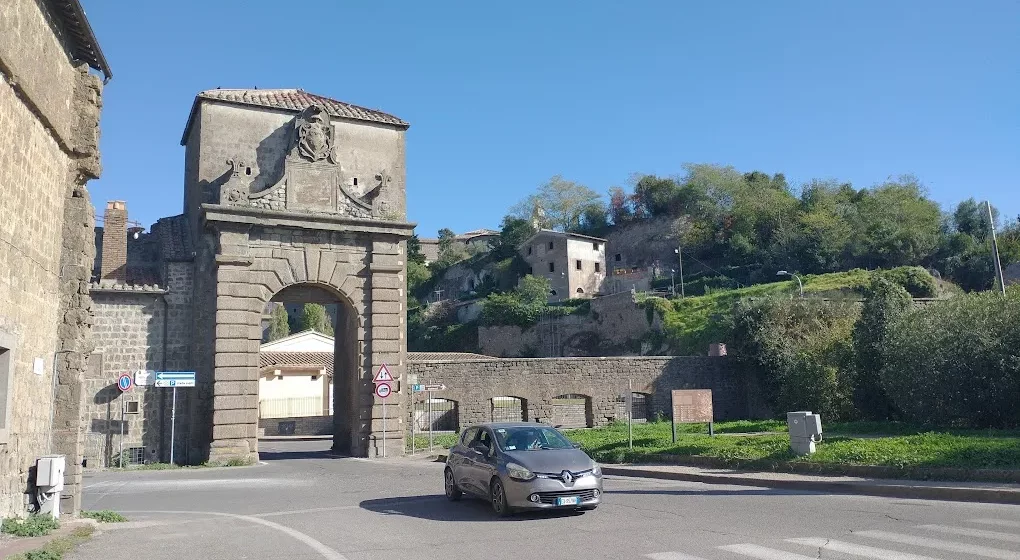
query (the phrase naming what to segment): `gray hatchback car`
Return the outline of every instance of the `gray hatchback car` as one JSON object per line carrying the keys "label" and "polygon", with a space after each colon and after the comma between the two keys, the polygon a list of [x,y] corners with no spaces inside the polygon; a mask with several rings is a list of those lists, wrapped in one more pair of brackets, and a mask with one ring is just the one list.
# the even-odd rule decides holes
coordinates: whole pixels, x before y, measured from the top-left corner
{"label": "gray hatchback car", "polygon": [[555,428],[543,424],[518,422],[514,423],[490,423],[471,426],[463,431],[457,444],[450,450],[444,474],[446,497],[457,502],[465,492],[488,500],[497,515],[504,516],[523,509],[558,509],[593,510],[602,502],[603,478],[600,466]]}

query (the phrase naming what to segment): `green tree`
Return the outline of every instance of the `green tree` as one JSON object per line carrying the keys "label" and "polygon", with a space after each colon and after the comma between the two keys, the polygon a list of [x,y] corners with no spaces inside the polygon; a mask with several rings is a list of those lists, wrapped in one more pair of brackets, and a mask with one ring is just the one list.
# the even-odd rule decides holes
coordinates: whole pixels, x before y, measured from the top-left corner
{"label": "green tree", "polygon": [[595,204],[601,202],[601,195],[584,185],[565,179],[558,174],[539,187],[538,191],[513,207],[511,214],[519,219],[531,220],[537,209],[541,210],[542,215],[539,226],[564,231],[575,231],[580,225],[585,210]]}
{"label": "green tree", "polygon": [[518,253],[518,248],[529,238],[536,232],[531,223],[527,220],[509,215],[503,218],[499,238],[490,242],[494,260],[500,260],[517,257]]}
{"label": "green tree", "polygon": [[857,411],[865,418],[872,420],[886,420],[894,417],[894,409],[881,383],[881,372],[885,366],[883,350],[890,326],[901,315],[911,308],[912,302],[910,294],[901,286],[881,276],[875,275],[867,293],[860,317],[854,327],[853,336],[856,371],[854,387],[854,400]]}
{"label": "green tree", "polygon": [[334,331],[331,319],[324,306],[316,303],[305,303],[303,307],[300,322],[302,330],[313,330],[321,334],[333,337]]}
{"label": "green tree", "polygon": [[421,250],[421,243],[416,233],[407,242],[408,263],[413,263],[424,264],[426,260],[424,255]]}
{"label": "green tree", "polygon": [[282,305],[276,305],[272,311],[271,316],[268,334],[268,341],[272,341],[280,339],[290,335],[290,328],[288,314],[286,308]]}
{"label": "green tree", "polygon": [[514,291],[521,302],[527,305],[540,305],[544,306],[548,300],[551,288],[550,281],[546,278],[541,276],[527,275],[520,282]]}

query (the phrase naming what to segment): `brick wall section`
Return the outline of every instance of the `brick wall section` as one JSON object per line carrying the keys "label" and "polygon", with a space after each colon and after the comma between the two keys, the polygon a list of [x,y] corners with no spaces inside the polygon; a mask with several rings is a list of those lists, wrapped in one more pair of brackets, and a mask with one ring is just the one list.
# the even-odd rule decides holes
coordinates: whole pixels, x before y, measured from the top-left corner
{"label": "brick wall section", "polygon": [[491,416],[490,404],[492,397],[511,396],[525,399],[528,419],[550,422],[554,415],[554,398],[564,395],[584,395],[590,399],[591,425],[600,426],[620,418],[617,397],[625,394],[629,378],[634,391],[651,395],[651,410],[669,415],[670,391],[674,389],[712,389],[715,417],[719,421],[759,416],[762,411],[760,393],[750,375],[736,368],[736,362],[728,357],[614,357],[610,358],[556,358],[471,360],[452,362],[410,362],[408,372],[418,375],[419,383],[443,383],[448,389],[434,396],[457,401],[461,427],[472,423],[489,421]]}
{"label": "brick wall section", "polygon": [[[332,416],[313,416],[309,417],[275,418],[263,418],[259,420],[260,435],[269,436],[291,435],[300,436],[333,435],[334,431],[334,421]],[[281,433],[281,424],[287,424],[294,423],[294,430],[290,433]]]}
{"label": "brick wall section", "polygon": [[106,280],[113,280],[122,284],[127,282],[127,213],[126,204],[122,201],[109,201],[107,205],[104,216],[101,263],[101,279]]}
{"label": "brick wall section", "polygon": [[[84,184],[99,175],[98,134],[101,83],[84,68],[72,64],[41,3],[34,0],[10,0],[0,3],[0,330],[13,340],[13,369],[9,388],[13,397],[7,434],[0,443],[0,517],[25,514],[30,470],[39,456],[53,452],[66,453],[69,465],[65,482],[70,498],[63,503],[66,513],[76,514],[81,472],[76,466],[81,453],[75,420],[80,411],[80,377],[87,363],[89,291],[83,286],[79,261],[93,249],[91,238],[80,238],[81,231],[88,228],[93,213]],[[37,358],[43,363],[37,375],[34,365]]]}

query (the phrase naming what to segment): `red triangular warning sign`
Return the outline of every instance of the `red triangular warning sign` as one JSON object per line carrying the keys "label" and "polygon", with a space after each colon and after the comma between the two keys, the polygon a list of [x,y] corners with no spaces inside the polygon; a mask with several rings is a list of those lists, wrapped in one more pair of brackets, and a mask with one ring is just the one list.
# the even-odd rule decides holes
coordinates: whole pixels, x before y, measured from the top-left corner
{"label": "red triangular warning sign", "polygon": [[395,381],[390,373],[387,366],[384,364],[382,364],[379,369],[374,379],[374,383],[387,383]]}

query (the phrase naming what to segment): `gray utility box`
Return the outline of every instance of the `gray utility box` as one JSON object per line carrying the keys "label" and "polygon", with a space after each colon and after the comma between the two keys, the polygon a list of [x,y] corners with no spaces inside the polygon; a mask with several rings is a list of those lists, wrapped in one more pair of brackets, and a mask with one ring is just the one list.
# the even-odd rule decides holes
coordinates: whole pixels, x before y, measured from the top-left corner
{"label": "gray utility box", "polygon": [[821,441],[822,431],[820,416],[809,411],[787,412],[788,425],[791,449],[798,455],[810,454],[815,452],[815,443]]}

